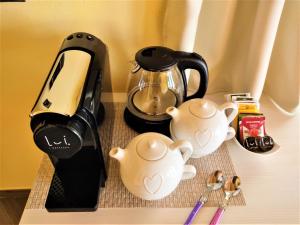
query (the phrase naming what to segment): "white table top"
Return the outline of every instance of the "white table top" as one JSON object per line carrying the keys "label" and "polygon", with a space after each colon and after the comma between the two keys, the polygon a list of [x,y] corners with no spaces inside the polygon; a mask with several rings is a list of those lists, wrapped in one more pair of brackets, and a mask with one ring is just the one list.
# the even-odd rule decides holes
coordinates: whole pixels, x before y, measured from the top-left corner
{"label": "white table top", "polygon": [[[246,202],[246,206],[232,207],[227,209],[221,222],[223,224],[300,224],[300,199],[299,168],[300,150],[299,143],[300,113],[292,117],[282,112],[274,105],[270,99],[266,97],[261,97],[261,110],[266,117],[266,130],[280,146],[279,150],[269,155],[261,155],[249,152],[244,150],[233,140],[227,142],[228,148],[236,171],[242,181],[242,186],[243,192]],[[95,212],[69,213],[49,213],[45,210],[37,209],[25,209],[21,219],[20,224],[183,224],[186,218],[190,212],[192,208],[174,209],[175,208],[155,209],[151,208],[125,209],[99,209]],[[194,221],[194,224],[209,224],[210,221],[216,209],[215,207],[203,207]],[[220,103],[224,102],[222,94],[218,94],[205,97]],[[123,94],[114,94],[113,101],[123,101],[127,99]],[[103,101],[108,101],[112,99],[110,95],[103,95]]]}

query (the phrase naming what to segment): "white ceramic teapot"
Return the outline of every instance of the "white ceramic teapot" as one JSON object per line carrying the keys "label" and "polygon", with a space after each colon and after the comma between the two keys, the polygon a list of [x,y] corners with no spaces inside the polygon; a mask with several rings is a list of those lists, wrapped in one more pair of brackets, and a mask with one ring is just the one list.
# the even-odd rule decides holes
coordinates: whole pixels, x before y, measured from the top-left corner
{"label": "white ceramic teapot", "polygon": [[170,138],[158,133],[149,132],[139,135],[132,139],[125,149],[118,148],[112,148],[109,153],[110,156],[116,159],[120,162],[120,173],[122,181],[125,186],[130,192],[136,196],[146,200],[153,200],[160,199],[170,194],[177,186],[182,179],[188,179],[193,178],[196,174],[196,170],[194,166],[185,164],[190,157],[193,151],[192,146],[188,141],[179,141],[173,142]]}
{"label": "white ceramic teapot", "polygon": [[[166,112],[173,118],[170,124],[170,132],[173,140],[186,140],[192,143],[194,151],[191,157],[194,158],[198,158],[209,154],[217,150],[224,140],[229,140],[235,136],[235,130],[231,127],[228,126],[234,119],[238,112],[237,106],[231,102],[227,102],[220,106],[212,101],[204,99],[192,99],[182,104],[179,108],[171,107],[167,108]],[[232,110],[227,117],[225,111],[230,108]]]}

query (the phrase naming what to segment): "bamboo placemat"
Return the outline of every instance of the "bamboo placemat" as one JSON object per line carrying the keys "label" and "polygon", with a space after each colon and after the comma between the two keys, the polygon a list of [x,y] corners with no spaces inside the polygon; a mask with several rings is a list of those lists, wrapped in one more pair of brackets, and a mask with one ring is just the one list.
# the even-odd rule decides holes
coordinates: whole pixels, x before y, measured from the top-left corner
{"label": "bamboo placemat", "polygon": [[[142,207],[157,208],[182,208],[193,207],[195,203],[199,198],[201,194],[205,189],[207,176],[216,169],[222,170],[226,177],[236,175],[233,165],[228,152],[227,146],[224,144],[214,153],[208,156],[203,157],[199,159],[190,159],[187,163],[195,166],[197,170],[197,174],[195,178],[188,180],[181,181],[176,190],[164,199],[153,201],[148,201],[140,199],[129,193],[122,183],[119,173],[119,165],[117,161],[108,157],[108,153],[111,147],[119,146],[124,148],[130,140],[138,134],[127,126],[123,119],[123,112],[125,105],[122,103],[104,103],[106,112],[104,121],[99,129],[102,148],[104,152],[105,159],[108,166],[108,178],[105,187],[101,189],[99,204],[98,208],[138,208]],[[53,173],[53,168],[50,161],[47,156],[44,156],[35,182],[26,205],[26,209],[42,209],[44,207]],[[207,207],[218,206],[223,199],[224,195],[222,189],[211,193],[209,200],[205,206]],[[245,200],[242,193],[230,200],[230,206],[238,206],[245,205]]]}

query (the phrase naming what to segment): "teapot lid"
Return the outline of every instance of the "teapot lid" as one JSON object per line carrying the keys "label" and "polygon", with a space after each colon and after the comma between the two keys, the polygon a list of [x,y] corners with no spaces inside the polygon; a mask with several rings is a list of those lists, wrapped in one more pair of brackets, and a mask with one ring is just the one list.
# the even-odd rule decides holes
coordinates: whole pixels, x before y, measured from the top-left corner
{"label": "teapot lid", "polygon": [[153,46],[151,47],[147,47],[140,50],[136,53],[135,58],[135,59],[140,66],[144,69],[150,71],[164,71],[168,69],[171,66],[177,63],[177,59],[173,57],[173,50],[165,47],[159,46]]}
{"label": "teapot lid", "polygon": [[196,100],[192,101],[189,107],[189,109],[190,113],[199,118],[209,118],[214,116],[217,110],[217,108],[214,102],[208,100],[202,99],[194,99]]}
{"label": "teapot lid", "polygon": [[157,138],[155,140],[153,137],[145,136],[137,143],[136,150],[138,155],[145,160],[152,161],[158,160],[164,157],[167,152],[168,149],[165,143],[161,140]]}

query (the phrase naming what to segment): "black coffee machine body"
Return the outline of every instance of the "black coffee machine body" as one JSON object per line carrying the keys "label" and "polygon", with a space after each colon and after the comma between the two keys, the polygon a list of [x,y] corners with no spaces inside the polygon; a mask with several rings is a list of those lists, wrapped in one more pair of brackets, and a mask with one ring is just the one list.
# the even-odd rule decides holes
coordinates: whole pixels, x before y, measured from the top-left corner
{"label": "black coffee machine body", "polygon": [[48,211],[93,211],[97,209],[100,186],[104,186],[107,175],[97,127],[104,117],[104,108],[100,100],[102,82],[104,74],[105,60],[107,55],[106,46],[96,37],[87,33],[80,32],[69,35],[64,41],[53,65],[30,115],[31,119],[31,127],[36,145],[43,151],[48,154],[55,169],[45,206]]}

